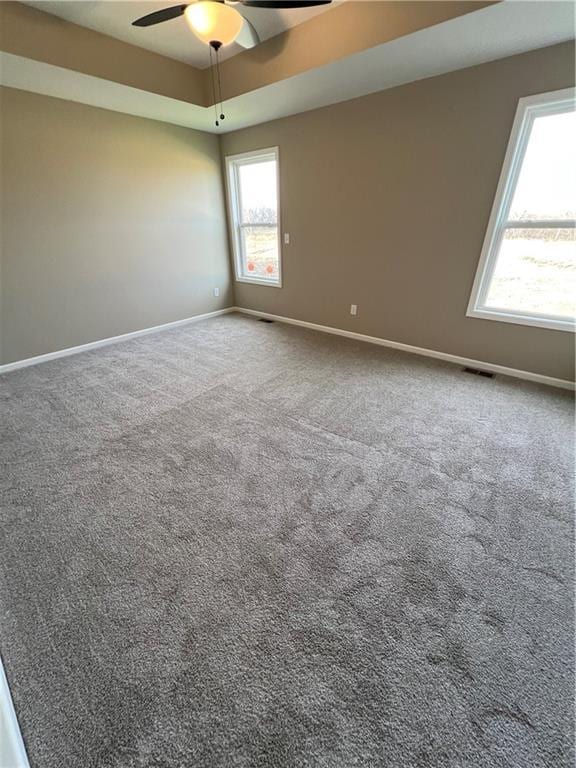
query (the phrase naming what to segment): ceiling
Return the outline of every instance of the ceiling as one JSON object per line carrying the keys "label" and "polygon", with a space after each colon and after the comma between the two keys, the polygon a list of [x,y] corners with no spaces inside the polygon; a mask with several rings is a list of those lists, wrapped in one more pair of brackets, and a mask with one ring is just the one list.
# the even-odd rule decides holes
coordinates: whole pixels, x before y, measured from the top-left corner
{"label": "ceiling", "polygon": [[[36,0],[25,4],[85,27],[199,68],[206,68],[209,64],[208,48],[192,34],[182,17],[153,27],[139,28],[131,26],[132,21],[151,12],[178,4],[178,0],[157,0],[152,2],[104,0]],[[255,26],[261,40],[269,39],[322,13],[327,12],[344,0],[339,0],[331,5],[291,10],[245,8],[239,5],[234,6]],[[233,44],[222,50],[221,59],[228,58],[244,50],[240,45]]]}
{"label": "ceiling", "polygon": [[504,2],[405,36],[231,99],[226,102],[226,124],[215,130],[212,110],[184,102],[6,53],[0,55],[0,82],[9,86],[211,132],[226,132],[335,103],[411,82],[569,40],[574,38],[574,5],[568,2]]}

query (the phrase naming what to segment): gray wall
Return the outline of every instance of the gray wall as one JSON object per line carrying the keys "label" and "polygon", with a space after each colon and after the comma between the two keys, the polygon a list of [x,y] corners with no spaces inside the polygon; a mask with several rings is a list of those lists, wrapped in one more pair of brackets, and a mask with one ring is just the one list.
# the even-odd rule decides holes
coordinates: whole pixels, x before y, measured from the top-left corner
{"label": "gray wall", "polygon": [[[233,303],[227,251],[218,139],[212,135],[17,90],[0,88],[1,166],[2,193],[1,254],[2,363],[9,362],[223,308]],[[220,298],[213,298],[213,287],[220,287]]]}
{"label": "gray wall", "polygon": [[[523,96],[574,85],[574,48],[571,42],[388,90],[380,93],[229,134],[220,141],[224,155],[278,145],[280,149],[282,228],[290,233],[291,245],[284,246],[283,289],[236,283],[235,292],[237,305],[565,379],[574,377],[574,336],[570,333],[469,318],[465,313],[518,99]],[[356,319],[348,314],[351,302],[360,305]]]}

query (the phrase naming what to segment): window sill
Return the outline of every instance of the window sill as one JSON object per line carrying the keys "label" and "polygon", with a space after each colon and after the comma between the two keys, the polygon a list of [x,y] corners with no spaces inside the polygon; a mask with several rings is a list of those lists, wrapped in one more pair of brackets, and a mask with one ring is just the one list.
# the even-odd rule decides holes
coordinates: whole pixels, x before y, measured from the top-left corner
{"label": "window sill", "polygon": [[249,284],[278,288],[282,287],[282,281],[269,281],[264,279],[237,277],[235,277],[235,282],[239,282]]}
{"label": "window sill", "polygon": [[566,320],[541,317],[529,315],[523,315],[518,313],[506,312],[484,308],[468,309],[467,317],[492,320],[496,321],[563,331],[576,332],[576,323],[572,320]]}

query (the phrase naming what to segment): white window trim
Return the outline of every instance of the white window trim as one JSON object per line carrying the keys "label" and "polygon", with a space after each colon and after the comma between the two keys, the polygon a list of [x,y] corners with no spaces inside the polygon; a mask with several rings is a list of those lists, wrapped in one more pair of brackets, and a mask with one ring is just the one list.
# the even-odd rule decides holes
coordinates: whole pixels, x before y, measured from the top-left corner
{"label": "white window trim", "polygon": [[[466,314],[471,317],[559,330],[576,331],[575,321],[560,317],[542,316],[485,307],[485,301],[497,260],[501,241],[506,227],[509,223],[507,217],[522,165],[533,122],[540,114],[550,114],[553,110],[564,111],[567,105],[573,105],[576,98],[576,88],[568,88],[562,90],[540,94],[520,99],[518,105],[490,217]],[[574,227],[573,222],[562,222],[562,227]],[[546,226],[557,225],[561,222],[546,222]]]}
{"label": "white window trim", "polygon": [[[279,149],[277,146],[233,155],[226,156],[226,179],[228,206],[230,237],[232,243],[235,274],[235,281],[277,288],[282,288],[282,263],[281,230],[280,177]],[[243,275],[241,264],[242,252],[237,223],[240,219],[239,214],[239,201],[240,189],[237,177],[237,169],[239,164],[253,162],[261,157],[274,157],[277,165],[277,226],[278,248],[278,278],[271,280],[263,278],[251,278]]]}

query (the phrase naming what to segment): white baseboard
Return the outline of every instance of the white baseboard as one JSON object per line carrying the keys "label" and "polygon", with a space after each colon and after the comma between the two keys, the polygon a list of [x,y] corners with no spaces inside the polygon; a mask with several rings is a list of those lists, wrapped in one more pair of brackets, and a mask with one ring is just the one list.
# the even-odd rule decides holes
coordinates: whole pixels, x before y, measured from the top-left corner
{"label": "white baseboard", "polygon": [[65,349],[6,364],[0,366],[0,374],[49,361],[83,352],[150,334],[167,330],[202,320],[236,311],[236,307],[229,307],[224,309],[202,314],[156,326],[139,330]]}
{"label": "white baseboard", "polygon": [[0,766],[5,766],[11,768],[30,768],[24,744],[17,720],[7,680],[2,663],[0,658]]}
{"label": "white baseboard", "polygon": [[219,310],[116,336],[6,364],[0,366],[0,374],[98,348],[104,346],[177,327],[233,312],[271,319],[280,322],[294,325],[403,351],[414,354],[438,359],[459,365],[477,368],[499,374],[573,391],[576,387],[574,382],[477,360],[419,347],[363,334],[245,308],[234,306]]}
{"label": "white baseboard", "polygon": [[303,327],[395,349],[419,355],[438,359],[459,365],[476,368],[503,375],[569,390],[574,392],[576,386],[574,382],[486,362],[410,345],[354,332],[281,316],[235,306],[235,311],[249,315],[266,318],[280,322]]}

